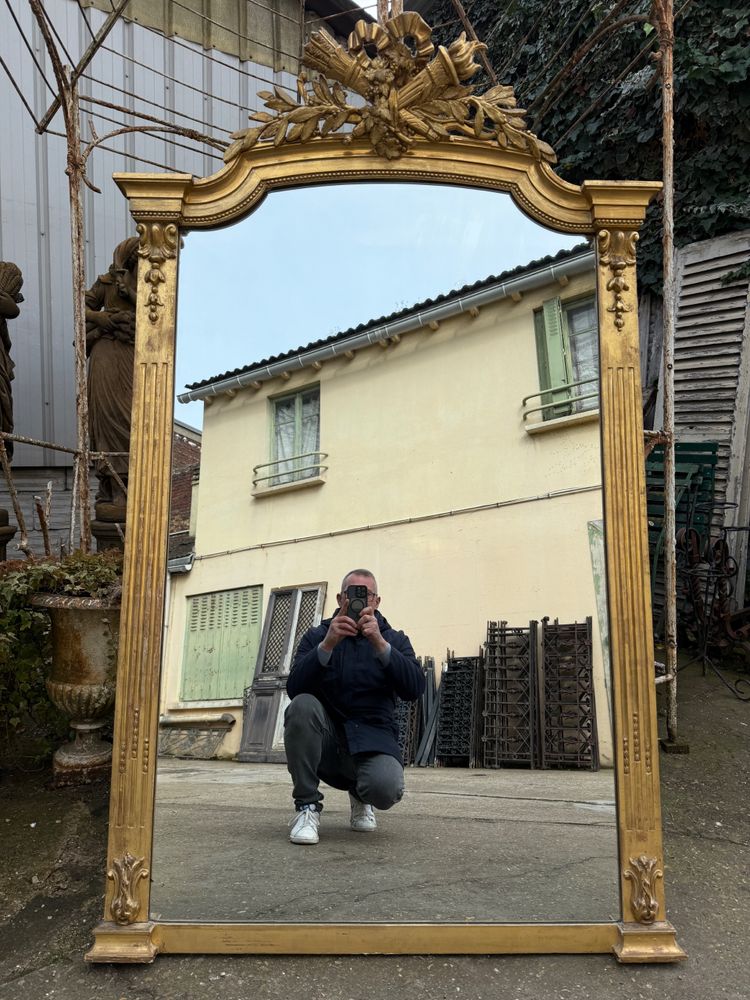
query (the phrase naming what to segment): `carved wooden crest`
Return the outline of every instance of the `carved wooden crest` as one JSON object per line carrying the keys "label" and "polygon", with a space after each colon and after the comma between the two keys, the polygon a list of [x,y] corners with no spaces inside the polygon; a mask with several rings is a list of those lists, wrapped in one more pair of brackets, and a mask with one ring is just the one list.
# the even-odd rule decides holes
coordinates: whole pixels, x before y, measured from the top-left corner
{"label": "carved wooden crest", "polygon": [[[393,160],[405,154],[418,138],[434,141],[448,141],[452,135],[464,135],[530,154],[540,161],[556,162],[554,150],[529,132],[510,86],[497,85],[481,95],[475,95],[473,86],[464,84],[480,69],[473,55],[486,47],[478,41],[468,41],[464,32],[450,46],[436,49],[431,39],[432,30],[418,13],[403,13],[380,24],[358,21],[348,40],[348,51],[323,31],[315,33],[304,48],[302,65],[319,72],[318,78],[309,82],[304,70],[298,78],[297,100],[279,88],[258,93],[270,112],[255,112],[249,119],[261,124],[232,134],[235,141],[224,154],[227,163],[262,140],[277,144],[304,142],[333,133],[346,125],[352,126],[342,140],[368,139],[376,153]],[[364,104],[350,104],[352,93],[362,97]]]}

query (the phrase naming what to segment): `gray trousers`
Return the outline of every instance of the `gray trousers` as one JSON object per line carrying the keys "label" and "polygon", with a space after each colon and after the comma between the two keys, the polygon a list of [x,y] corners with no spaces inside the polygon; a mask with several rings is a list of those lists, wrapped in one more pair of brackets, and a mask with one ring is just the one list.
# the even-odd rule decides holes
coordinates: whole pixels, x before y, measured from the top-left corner
{"label": "gray trousers", "polygon": [[311,694],[300,694],[289,703],[284,715],[284,740],[288,769],[293,779],[293,796],[296,808],[309,804],[315,804],[319,810],[324,796],[318,787],[321,780],[333,787],[350,792],[355,798],[380,810],[387,810],[402,798],[404,790],[403,766],[394,756],[381,753],[363,753],[351,754],[341,745],[332,722],[320,701]]}

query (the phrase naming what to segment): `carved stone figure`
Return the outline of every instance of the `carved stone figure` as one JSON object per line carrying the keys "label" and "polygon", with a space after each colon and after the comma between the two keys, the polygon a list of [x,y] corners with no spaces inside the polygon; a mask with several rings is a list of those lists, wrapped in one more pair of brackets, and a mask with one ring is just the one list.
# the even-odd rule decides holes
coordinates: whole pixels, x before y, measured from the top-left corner
{"label": "carved stone figure", "polygon": [[[14,428],[12,391],[11,384],[14,377],[14,364],[10,356],[11,342],[8,331],[8,322],[19,315],[19,305],[23,300],[20,290],[23,283],[22,272],[13,262],[0,262],[0,431],[11,434]],[[8,542],[14,537],[16,530],[9,522],[8,510],[1,508],[0,513],[0,561],[5,561]],[[9,460],[13,458],[14,443],[10,440],[5,440],[5,447]]]}
{"label": "carved stone figure", "polygon": [[[0,430],[6,433],[12,433],[14,427],[11,383],[14,377],[14,364],[10,357],[11,343],[8,331],[8,322],[19,315],[19,303],[24,300],[20,292],[23,282],[22,272],[14,263],[0,261]],[[13,442],[8,440],[4,443],[9,458],[13,457]]]}
{"label": "carved stone figure", "polygon": [[[90,444],[93,451],[127,453],[129,449],[133,380],[138,238],[132,237],[118,244],[114,252],[112,264],[106,274],[100,275],[85,295],[88,366],[88,393]],[[95,507],[97,520],[109,522],[125,521],[126,497],[111,469],[127,487],[128,460],[125,456],[108,458],[111,470],[103,460],[96,463],[99,484]]]}

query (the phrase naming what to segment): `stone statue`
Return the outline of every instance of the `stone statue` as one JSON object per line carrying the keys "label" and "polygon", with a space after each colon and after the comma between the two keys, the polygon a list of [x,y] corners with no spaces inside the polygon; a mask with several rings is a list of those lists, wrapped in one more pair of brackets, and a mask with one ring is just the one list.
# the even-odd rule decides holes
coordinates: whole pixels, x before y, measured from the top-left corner
{"label": "stone statue", "polygon": [[[8,321],[17,317],[20,311],[18,305],[24,299],[20,292],[23,282],[22,272],[14,263],[0,261],[0,430],[7,433],[12,433],[14,428],[12,394],[11,383],[14,377],[14,364],[10,357],[11,343],[8,331]],[[9,460],[13,455],[13,441],[6,440],[5,445]]]}
{"label": "stone statue", "polygon": [[[133,237],[117,244],[108,273],[99,276],[85,296],[88,367],[88,396],[90,443],[92,451],[128,453],[130,440],[137,282],[138,238]],[[96,472],[99,483],[95,504],[96,520],[106,522],[125,522],[126,497],[104,461],[97,461]],[[109,457],[109,463],[127,487],[128,457]]]}
{"label": "stone statue", "polygon": [[[6,433],[12,433],[14,428],[12,391],[11,384],[14,377],[14,364],[10,356],[11,342],[8,331],[8,322],[19,315],[19,305],[23,300],[20,290],[23,283],[22,272],[13,262],[0,262],[0,430]],[[1,508],[0,513],[0,561],[5,561],[8,542],[14,537],[16,530],[9,522],[8,510]],[[5,448],[9,460],[13,458],[14,441],[4,440]]]}

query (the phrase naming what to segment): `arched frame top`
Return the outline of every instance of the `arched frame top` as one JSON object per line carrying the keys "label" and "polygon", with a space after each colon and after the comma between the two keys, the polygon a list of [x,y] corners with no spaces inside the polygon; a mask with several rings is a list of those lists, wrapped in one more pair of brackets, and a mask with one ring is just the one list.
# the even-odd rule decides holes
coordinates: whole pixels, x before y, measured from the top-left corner
{"label": "arched frame top", "polygon": [[199,180],[187,174],[114,174],[115,181],[129,200],[132,214],[138,221],[169,220],[186,229],[203,229],[229,225],[253,211],[271,190],[309,185],[363,181],[405,181],[454,185],[507,192],[522,211],[543,226],[563,232],[591,234],[602,228],[637,229],[642,223],[648,203],[661,188],[661,182],[591,181],[578,186],[563,181],[548,165],[525,152],[503,149],[465,138],[454,138],[448,143],[418,142],[408,154],[394,161],[380,157],[362,140],[349,143],[336,136],[308,143],[257,147],[237,157],[215,174]]}
{"label": "arched frame top", "polygon": [[[159,952],[364,953],[461,953],[614,952],[622,962],[674,961],[684,956],[665,913],[645,493],[635,270],[637,234],[650,200],[662,188],[658,182],[588,181],[578,187],[564,181],[530,149],[513,149],[463,135],[438,141],[416,139],[403,154],[390,160],[364,141],[337,134],[300,143],[259,144],[236,155],[216,174],[199,180],[188,174],[116,174],[113,178],[127,198],[140,235],[139,290],[127,522],[105,908],[88,960],[150,962]],[[621,920],[610,924],[231,924],[165,923],[150,919],[149,879],[152,853],[160,667],[169,505],[178,266],[180,231],[218,228],[246,218],[272,190],[352,181],[407,181],[471,187],[507,193],[524,213],[548,229],[595,236],[600,352],[602,451],[607,548],[606,558],[614,716]]]}

